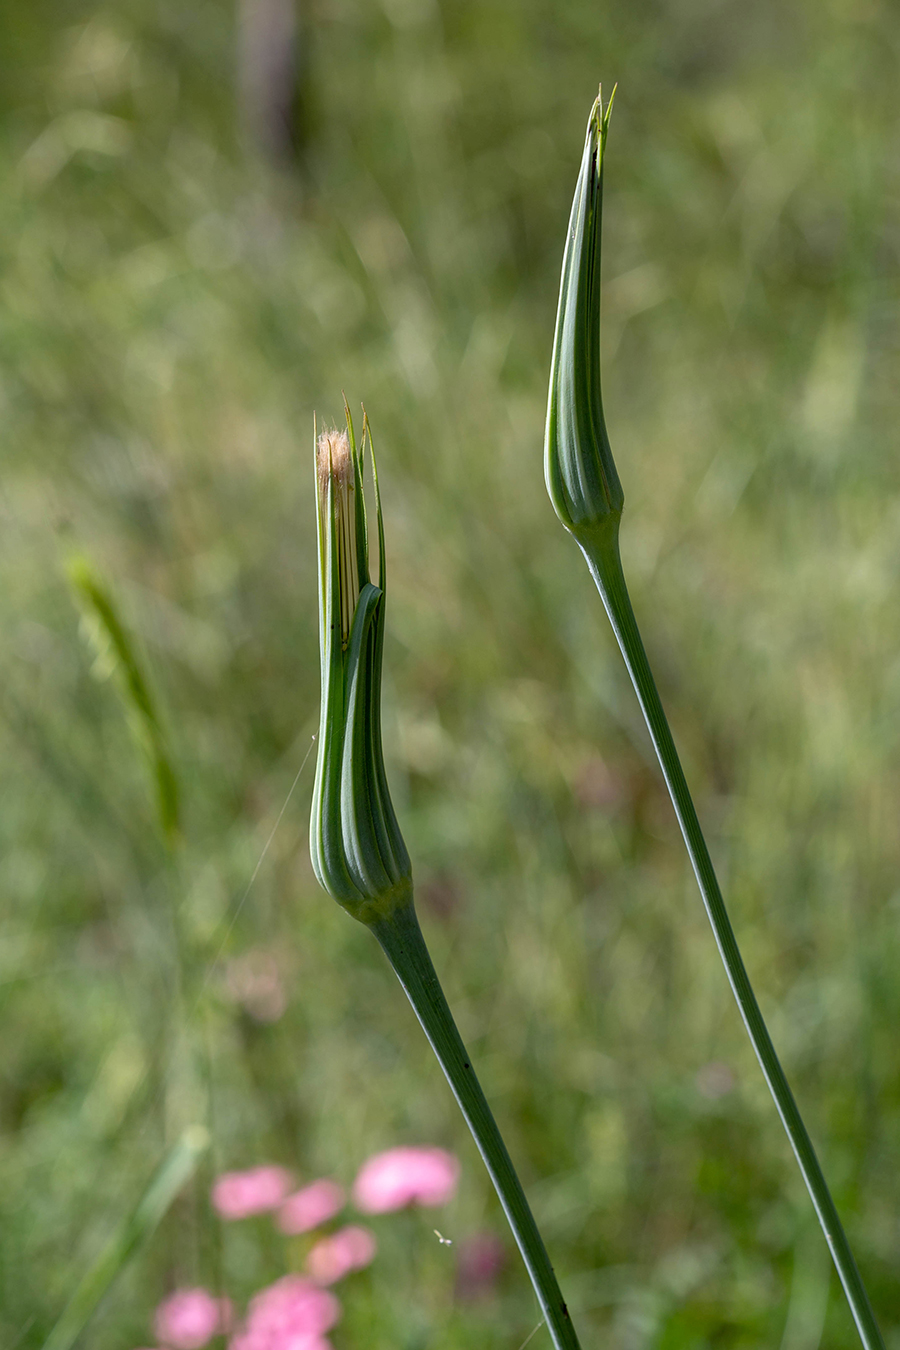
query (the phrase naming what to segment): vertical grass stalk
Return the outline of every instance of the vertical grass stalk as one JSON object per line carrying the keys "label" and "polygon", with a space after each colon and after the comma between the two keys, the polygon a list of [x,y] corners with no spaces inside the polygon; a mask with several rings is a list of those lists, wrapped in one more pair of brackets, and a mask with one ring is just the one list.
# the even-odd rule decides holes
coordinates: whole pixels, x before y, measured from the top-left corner
{"label": "vertical grass stalk", "polygon": [[797,1159],[866,1350],[885,1350],[874,1314],[811,1141],[774,1048],[744,966],[633,613],[620,560],[618,532],[625,500],[608,440],[601,399],[599,333],[600,309],[600,250],[603,158],[611,103],[604,109],[599,96],[591,112],[567,236],[551,372],[545,444],[545,475],[549,494],[560,520],[580,546],[607,611],[652,738],[726,972],[767,1083]]}
{"label": "vertical grass stalk", "polygon": [[153,786],[156,816],[162,836],[169,848],[173,848],[180,838],[180,799],[179,786],[163,726],[133,642],[119,613],[109,588],[85,558],[77,557],[71,560],[68,567],[69,578],[82,609],[84,623],[96,653],[95,672],[101,678],[113,672],[117,675],[124,705],[134,737],[147,763]]}
{"label": "vertical grass stalk", "polygon": [[71,1350],[115,1281],[127,1267],[138,1248],[152,1235],[195,1170],[199,1159],[209,1146],[209,1134],[203,1126],[193,1125],[188,1128],[161,1162],[133,1211],[121,1224],[86,1272],[57,1323],[44,1343],[43,1350]]}

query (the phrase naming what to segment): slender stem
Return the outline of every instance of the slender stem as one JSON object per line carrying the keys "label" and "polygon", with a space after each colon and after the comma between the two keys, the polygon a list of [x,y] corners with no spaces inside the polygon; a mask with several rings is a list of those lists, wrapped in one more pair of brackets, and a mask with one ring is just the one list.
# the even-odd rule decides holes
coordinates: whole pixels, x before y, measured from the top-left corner
{"label": "slender stem", "polygon": [[670,730],[646,656],[629,597],[621,565],[617,538],[611,538],[600,547],[584,552],[622,652],[655,747],[727,975],[761,1067],[798,1162],[866,1350],[884,1350],[884,1343],[863,1283],[811,1141],[774,1048],[743,963]]}
{"label": "slender stem", "polygon": [[447,1078],[486,1165],[523,1258],[557,1350],[579,1350],[579,1343],[542,1239],[496,1123],[475,1074],[440,985],[421,932],[412,902],[389,917],[370,925],[400,981]]}

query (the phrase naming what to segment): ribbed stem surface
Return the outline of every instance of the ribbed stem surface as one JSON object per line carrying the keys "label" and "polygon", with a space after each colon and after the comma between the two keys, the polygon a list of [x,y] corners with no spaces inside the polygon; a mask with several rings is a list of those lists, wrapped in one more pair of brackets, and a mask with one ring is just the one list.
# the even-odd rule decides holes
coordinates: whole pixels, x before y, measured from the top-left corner
{"label": "ribbed stem surface", "polygon": [[371,925],[411,1003],[446,1076],[477,1145],[495,1187],[526,1266],[555,1346],[560,1350],[579,1350],[579,1343],[540,1234],[498,1128],[477,1079],[438,980],[411,903],[390,918]]}

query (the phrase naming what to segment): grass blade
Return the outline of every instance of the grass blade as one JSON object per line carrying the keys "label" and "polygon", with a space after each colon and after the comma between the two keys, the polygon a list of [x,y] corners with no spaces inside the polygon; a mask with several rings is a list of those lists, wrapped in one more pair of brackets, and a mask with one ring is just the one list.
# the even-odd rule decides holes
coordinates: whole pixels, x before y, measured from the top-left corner
{"label": "grass blade", "polygon": [[160,1165],[133,1211],[119,1227],[80,1282],[69,1303],[45,1342],[42,1350],[70,1350],[87,1325],[106,1293],[142,1243],[152,1234],[191,1175],[210,1142],[208,1133],[204,1126],[195,1125],[188,1128]]}

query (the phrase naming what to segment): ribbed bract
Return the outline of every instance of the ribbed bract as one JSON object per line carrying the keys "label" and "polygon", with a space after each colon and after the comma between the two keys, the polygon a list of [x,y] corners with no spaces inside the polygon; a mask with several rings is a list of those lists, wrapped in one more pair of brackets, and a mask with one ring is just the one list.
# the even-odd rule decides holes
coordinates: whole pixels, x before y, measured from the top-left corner
{"label": "ribbed bract", "polygon": [[609,444],[602,407],[600,372],[600,264],[603,157],[612,98],[604,111],[599,95],[589,118],[583,156],[571,212],[563,265],[551,373],[545,440],[545,475],[548,491],[559,518],[583,545],[617,525],[624,499]]}

